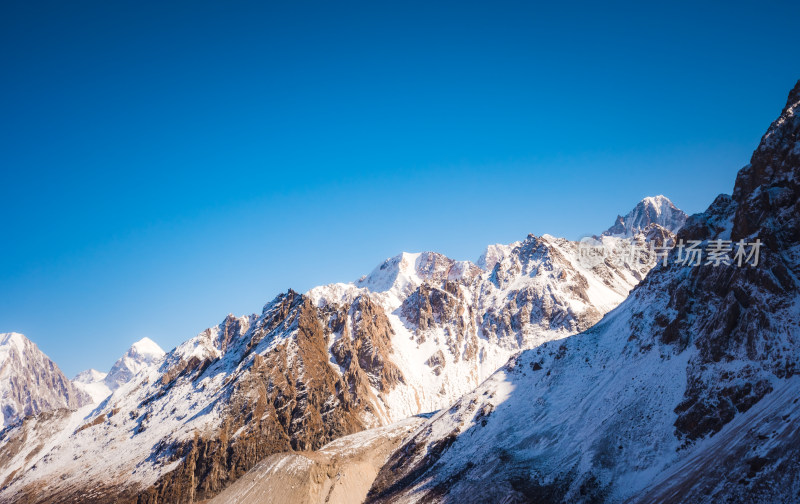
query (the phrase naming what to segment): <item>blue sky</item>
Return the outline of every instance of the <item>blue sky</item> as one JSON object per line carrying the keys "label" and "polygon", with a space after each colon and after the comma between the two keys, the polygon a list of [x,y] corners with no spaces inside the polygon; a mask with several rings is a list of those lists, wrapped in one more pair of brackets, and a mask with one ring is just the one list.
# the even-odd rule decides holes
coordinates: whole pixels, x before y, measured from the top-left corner
{"label": "blue sky", "polygon": [[515,241],[530,232],[575,238],[605,229],[644,196],[663,193],[688,212],[702,211],[718,193],[731,191],[737,169],[744,165],[797,78],[797,2],[653,3],[411,2],[53,2],[7,1],[0,6],[0,112],[0,234],[0,330],[27,334],[70,375],[91,366],[105,371],[132,342],[148,335],[168,350],[231,313],[252,313],[281,291],[358,278],[386,258],[402,251],[436,250],[458,259],[475,259],[488,243]]}

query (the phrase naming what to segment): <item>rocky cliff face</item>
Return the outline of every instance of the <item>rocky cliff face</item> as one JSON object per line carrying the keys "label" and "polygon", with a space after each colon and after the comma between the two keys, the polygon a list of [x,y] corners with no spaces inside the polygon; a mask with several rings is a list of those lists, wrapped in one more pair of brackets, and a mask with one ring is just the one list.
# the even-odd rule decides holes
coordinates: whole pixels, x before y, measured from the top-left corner
{"label": "rocky cliff face", "polygon": [[22,335],[17,333],[0,334],[0,412],[2,416],[1,428],[21,420],[23,417],[64,408],[73,410],[89,402],[88,396],[76,389],[55,364],[32,342]]}
{"label": "rocky cliff face", "polygon": [[798,279],[800,236],[800,81],[778,119],[770,126],[748,165],[739,172],[732,196],[720,195],[705,212],[688,219],[677,240],[700,240],[706,248],[716,240],[762,242],[759,262],[725,264],[680,265],[680,250],[672,251],[667,265],[658,265],[621,305],[588,331],[523,352],[477,388],[419,428],[390,458],[370,491],[368,502],[791,502],[797,499],[800,477],[797,461],[800,456],[800,375],[800,283]]}
{"label": "rocky cliff face", "polygon": [[[261,314],[242,317],[228,316],[219,326],[208,329],[166,355],[158,366],[145,367],[131,380],[124,380],[103,404],[68,415],[36,418],[6,433],[0,443],[14,447],[0,468],[0,501],[23,502],[189,502],[216,495],[266,456],[290,450],[314,450],[340,437],[445,406],[480,383],[519,350],[564,337],[590,326],[625,298],[656,262],[651,253],[621,261],[608,260],[588,265],[581,261],[579,243],[544,235],[498,248],[483,261],[485,268],[435,253],[404,254],[388,259],[356,283],[320,286],[304,294],[288,291],[267,304]],[[646,244],[645,234],[631,238],[603,237],[604,244]]]}

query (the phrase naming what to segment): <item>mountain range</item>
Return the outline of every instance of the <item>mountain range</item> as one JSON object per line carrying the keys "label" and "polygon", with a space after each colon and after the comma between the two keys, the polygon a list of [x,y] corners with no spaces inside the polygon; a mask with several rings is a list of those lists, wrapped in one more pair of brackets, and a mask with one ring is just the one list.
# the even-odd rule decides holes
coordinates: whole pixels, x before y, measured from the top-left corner
{"label": "mountain range", "polygon": [[[302,294],[289,290],[267,303],[260,314],[228,317],[165,354],[151,341],[138,342],[104,375],[91,369],[70,382],[41,354],[18,335],[0,346],[0,380],[5,415],[6,397],[17,397],[0,437],[0,502],[193,502],[216,497],[215,502],[346,502],[353,496],[375,502],[787,502],[798,496],[798,395],[800,215],[800,81],[780,115],[765,134],[750,163],[739,172],[732,195],[720,195],[704,213],[688,217],[663,196],[648,197],[594,239],[607,250],[641,250],[585,262],[583,243],[545,235],[488,247],[476,263],[454,260],[434,252],[404,253],[385,261],[354,283],[323,285]],[[686,265],[684,243],[733,243],[761,244],[760,262]],[[47,402],[19,400],[39,394],[36,378],[48,367]],[[653,248],[676,245],[663,261]]]}

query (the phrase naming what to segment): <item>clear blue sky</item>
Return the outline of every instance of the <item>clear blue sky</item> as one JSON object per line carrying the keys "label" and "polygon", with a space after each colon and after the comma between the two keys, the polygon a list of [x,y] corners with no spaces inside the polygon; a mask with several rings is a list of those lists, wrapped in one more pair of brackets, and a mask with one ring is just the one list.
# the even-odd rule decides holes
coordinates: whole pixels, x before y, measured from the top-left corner
{"label": "clear blue sky", "polygon": [[289,287],[302,291],[319,284],[357,279],[385,258],[403,251],[437,250],[457,259],[476,259],[487,243],[515,241],[530,232],[575,237],[603,230],[644,196],[662,193],[690,213],[703,210],[718,193],[731,191],[735,175],[783,104],[798,75],[797,36],[799,2],[722,2],[704,6],[694,2],[546,2],[193,2],[103,1],[46,2],[6,0],[0,4],[0,175],[0,331],[25,332],[71,376],[88,366],[106,370],[133,341],[148,335],[167,350],[232,313],[249,314]]}

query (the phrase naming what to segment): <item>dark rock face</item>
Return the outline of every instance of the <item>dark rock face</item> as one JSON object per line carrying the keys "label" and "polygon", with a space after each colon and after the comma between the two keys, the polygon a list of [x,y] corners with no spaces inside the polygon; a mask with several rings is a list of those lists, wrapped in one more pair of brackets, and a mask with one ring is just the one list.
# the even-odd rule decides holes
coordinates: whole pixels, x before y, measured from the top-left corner
{"label": "dark rock face", "polygon": [[[436,328],[443,329],[446,347],[457,362],[463,358],[471,359],[475,357],[474,350],[477,346],[477,329],[474,309],[466,299],[462,291],[464,287],[460,282],[446,281],[441,283],[441,288],[431,285],[424,284],[417,288],[403,303],[400,308],[402,315],[410,324],[414,331],[417,343],[425,342],[430,331]],[[442,354],[439,364],[432,365],[433,368],[444,364],[445,358]]]}
{"label": "dark rock face", "polygon": [[[701,351],[693,367],[686,399],[677,409],[676,433],[691,440],[716,432],[739,412],[745,411],[771,390],[769,375],[786,378],[796,374],[799,362],[783,340],[782,327],[777,327],[768,314],[789,308],[797,297],[798,247],[800,240],[800,128],[800,116],[794,115],[798,105],[798,83],[781,115],[770,127],[748,165],[738,173],[732,198],[721,194],[703,215],[694,216],[678,235],[678,239],[710,240],[722,237],[727,230],[733,242],[761,240],[760,263],[757,267],[722,266],[714,268],[693,268],[687,278],[669,287],[673,295],[668,307],[677,313],[664,330],[661,341],[678,343],[682,347],[693,344]],[[755,363],[736,374],[711,375],[703,370],[711,363],[747,360]],[[736,383],[747,379],[745,386]]]}
{"label": "dark rock face", "polygon": [[365,296],[359,296],[351,305],[343,307],[331,320],[330,330],[339,336],[331,347],[331,351],[336,361],[344,370],[345,378],[355,398],[368,396],[368,389],[363,385],[370,384],[381,392],[391,390],[396,384],[404,382],[402,373],[390,359],[391,348],[391,338],[394,332],[386,315],[381,307]]}
{"label": "dark rock face", "polygon": [[[773,251],[780,250],[797,254],[792,249],[800,240],[800,201],[798,197],[800,181],[797,171],[800,164],[800,114],[798,110],[800,99],[800,82],[790,93],[786,106],[780,117],[772,124],[754,153],[748,166],[741,170],[737,177],[733,198],[738,205],[730,238],[735,241],[756,234]],[[793,255],[792,260],[797,266],[797,257]]]}

